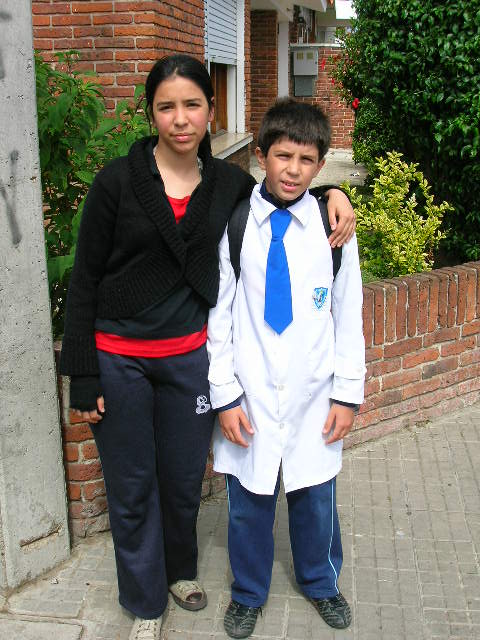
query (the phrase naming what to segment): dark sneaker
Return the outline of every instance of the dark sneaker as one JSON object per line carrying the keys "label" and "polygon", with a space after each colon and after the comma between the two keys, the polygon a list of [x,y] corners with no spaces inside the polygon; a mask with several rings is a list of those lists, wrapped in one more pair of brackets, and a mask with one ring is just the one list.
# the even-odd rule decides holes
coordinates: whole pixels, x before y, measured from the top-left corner
{"label": "dark sneaker", "polygon": [[253,633],[256,623],[259,610],[261,613],[261,607],[249,607],[232,600],[229,605],[225,614],[224,621],[224,628],[229,637],[239,639],[248,637]]}
{"label": "dark sneaker", "polygon": [[310,598],[311,601],[324,621],[330,626],[334,628],[341,629],[347,628],[350,625],[352,617],[350,608],[347,602],[340,592],[335,596],[330,598],[320,599]]}

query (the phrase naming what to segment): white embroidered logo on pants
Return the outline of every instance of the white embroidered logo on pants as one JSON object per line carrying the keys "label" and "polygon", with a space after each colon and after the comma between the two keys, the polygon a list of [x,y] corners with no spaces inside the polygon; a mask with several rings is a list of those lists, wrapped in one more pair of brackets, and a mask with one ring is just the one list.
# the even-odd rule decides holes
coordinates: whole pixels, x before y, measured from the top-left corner
{"label": "white embroidered logo on pants", "polygon": [[208,403],[208,399],[205,395],[201,395],[197,397],[197,402],[196,413],[198,414],[202,414],[208,412],[212,406]]}

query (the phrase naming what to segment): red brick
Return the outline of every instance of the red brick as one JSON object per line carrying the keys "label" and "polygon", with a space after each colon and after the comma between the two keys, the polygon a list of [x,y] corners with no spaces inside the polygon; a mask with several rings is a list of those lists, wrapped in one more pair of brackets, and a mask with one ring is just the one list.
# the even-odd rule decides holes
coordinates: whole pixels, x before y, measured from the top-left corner
{"label": "red brick", "polygon": [[72,38],[72,27],[50,27],[48,28],[35,28],[35,38]]}
{"label": "red brick", "polygon": [[461,353],[470,349],[474,348],[476,344],[476,340],[475,336],[470,336],[470,337],[455,341],[455,342],[441,345],[441,355],[446,356],[455,355]]}
{"label": "red brick", "polygon": [[[32,17],[32,21],[33,27],[42,26],[49,26],[51,21],[51,17],[48,15],[35,15]],[[36,29],[35,31],[35,36],[36,34]]]}
{"label": "red brick", "polygon": [[438,323],[437,323],[439,327],[447,327],[447,318],[448,296],[448,286],[449,280],[448,275],[442,271],[438,270],[432,273],[439,279],[438,311]]}
{"label": "red brick", "polygon": [[79,442],[93,439],[93,435],[89,426],[87,423],[83,422],[78,424],[66,425],[63,430],[64,438],[66,442]]}
{"label": "red brick", "polygon": [[456,323],[460,325],[464,323],[465,319],[467,302],[467,271],[460,266],[456,267],[457,275],[458,288],[457,301],[456,307],[457,307],[456,319]]}
{"label": "red brick", "polygon": [[136,2],[126,1],[124,2],[116,0],[115,5],[115,12],[121,12],[126,11],[130,12],[141,11],[157,11],[159,8],[158,2],[156,1],[137,0]]}
{"label": "red brick", "polygon": [[77,50],[89,48],[93,48],[93,39],[64,38],[60,38],[55,40],[55,48],[60,50],[73,49],[77,49]]}
{"label": "red brick", "polygon": [[92,16],[93,20],[93,24],[106,24],[110,25],[119,24],[127,24],[133,22],[133,16],[128,14],[117,14],[95,15]]}
{"label": "red brick", "polygon": [[418,314],[417,327],[419,335],[427,332],[428,324],[429,299],[430,285],[430,278],[423,274],[422,274],[417,277],[419,283],[418,302]]}
{"label": "red brick", "polygon": [[387,283],[385,286],[385,341],[390,342],[394,341],[396,336],[396,318],[397,296],[397,291],[395,287]]}
{"label": "red brick", "polygon": [[86,460],[98,459],[99,455],[98,450],[94,442],[89,443],[83,443],[81,446],[81,450],[83,459]]}
{"label": "red brick", "polygon": [[460,364],[462,367],[473,363],[480,362],[480,348],[467,352],[460,354]]}
{"label": "red brick", "polygon": [[64,454],[64,460],[68,462],[76,462],[79,457],[79,445],[76,443],[65,443],[63,448]]}
{"label": "red brick", "polygon": [[411,369],[407,371],[400,371],[387,376],[383,376],[382,381],[382,390],[391,389],[401,387],[421,379],[421,371],[418,369]]}
{"label": "red brick", "polygon": [[135,70],[135,63],[119,62],[100,62],[96,64],[96,71],[99,73],[106,73],[127,72],[131,72]]}
{"label": "red brick", "polygon": [[402,340],[396,342],[389,345],[385,345],[384,350],[384,357],[389,358],[389,357],[402,355],[413,352],[419,350],[422,346],[422,337],[416,337],[414,338],[409,338]]}
{"label": "red brick", "polygon": [[82,2],[72,2],[72,13],[104,13],[113,11],[113,2],[99,2],[91,1],[93,2],[84,1]]}
{"label": "red brick", "polygon": [[73,34],[75,38],[90,37],[113,37],[113,28],[109,26],[82,26],[80,27],[74,27]]}
{"label": "red brick", "polygon": [[108,97],[133,97],[135,91],[134,87],[106,87],[104,90],[104,95]]}
{"label": "red brick", "polygon": [[99,481],[88,482],[83,484],[83,495],[86,500],[92,500],[100,496],[104,496],[106,492],[105,485],[103,480],[97,480]]}
{"label": "red brick", "polygon": [[408,294],[407,317],[407,332],[409,337],[415,336],[417,332],[418,306],[419,294],[418,288],[419,286],[418,280],[412,276],[407,280]]}
{"label": "red brick", "polygon": [[377,376],[381,376],[385,374],[400,370],[401,368],[401,357],[391,358],[378,362],[372,363],[371,367],[372,375]]}
{"label": "red brick", "polygon": [[374,345],[383,344],[385,340],[385,288],[381,285],[372,283],[366,286],[373,291],[374,295]]}
{"label": "red brick", "polygon": [[95,48],[122,48],[126,49],[135,47],[135,40],[132,38],[103,37],[102,37],[100,37],[95,39]]}
{"label": "red brick", "polygon": [[422,379],[427,379],[432,377],[457,368],[459,360],[457,356],[453,356],[448,358],[442,359],[432,364],[426,365],[424,367],[422,375]]}
{"label": "red brick", "polygon": [[439,297],[439,280],[435,274],[430,274],[430,283],[428,313],[428,333],[436,330],[438,326],[438,319]]}
{"label": "red brick", "polygon": [[396,336],[397,340],[402,339],[406,337],[407,317],[407,309],[408,289],[406,283],[402,281],[398,281],[397,290],[397,298],[396,321]]}
{"label": "red brick", "polygon": [[480,320],[472,320],[472,321],[462,326],[461,335],[463,336],[467,336],[480,333]]}
{"label": "red brick", "polygon": [[430,393],[424,394],[419,397],[420,403],[420,408],[429,407],[439,404],[443,401],[451,398],[457,395],[457,389],[454,387],[447,387],[438,389]]}
{"label": "red brick", "polygon": [[129,86],[133,85],[134,86],[140,84],[145,84],[146,76],[142,74],[126,74],[124,75],[117,75],[116,81],[119,86],[123,86],[124,85]]}
{"label": "red brick", "polygon": [[468,379],[474,377],[478,377],[480,374],[480,362],[478,360],[472,364],[468,364],[450,372],[447,372],[438,377],[442,380],[442,386],[448,386],[455,385]]}
{"label": "red brick", "polygon": [[32,3],[32,14],[49,14],[53,13],[60,14],[66,14],[70,13],[70,3],[62,3],[55,1],[52,5]]}
{"label": "red brick", "polygon": [[82,15],[64,15],[52,16],[52,25],[87,25],[91,24],[91,16],[87,14]]}
{"label": "red brick", "polygon": [[365,398],[372,395],[377,394],[380,390],[380,382],[379,378],[373,378],[365,382],[364,391]]}
{"label": "red brick", "polygon": [[378,346],[374,347],[366,348],[365,355],[365,359],[367,363],[370,362],[381,359],[383,356],[383,346]]}
{"label": "red brick", "polygon": [[131,36],[135,37],[140,36],[159,36],[159,31],[158,26],[154,25],[141,25],[135,24],[133,25],[115,25],[115,36]]}
{"label": "red brick", "polygon": [[107,502],[105,497],[101,497],[89,502],[73,502],[69,504],[69,516],[74,519],[87,518],[96,516],[107,511]]}
{"label": "red brick", "polygon": [[458,275],[454,269],[446,268],[442,270],[447,273],[449,277],[448,288],[448,295],[447,318],[447,326],[450,327],[454,326],[456,323],[457,310],[458,294],[458,282],[457,284]]}
{"label": "red brick", "polygon": [[383,391],[375,395],[372,395],[367,398],[364,403],[364,409],[365,411],[377,409],[383,407],[400,402],[402,399],[402,393],[401,389],[392,389]]}
{"label": "red brick", "polygon": [[73,483],[68,481],[67,486],[67,491],[68,499],[71,501],[76,500],[80,500],[81,498],[81,484]]}
{"label": "red brick", "polygon": [[442,384],[441,376],[436,376],[438,377],[431,378],[427,380],[423,380],[406,386],[402,389],[402,399],[404,400],[413,397],[419,396],[425,393],[427,393],[439,388]]}
{"label": "red brick", "polygon": [[433,332],[425,335],[423,339],[423,343],[424,347],[428,347],[438,343],[454,340],[458,340],[460,336],[460,327],[444,327]]}
{"label": "red brick", "polygon": [[458,394],[463,394],[468,393],[472,391],[480,389],[480,377],[475,377],[477,378],[472,378],[463,382],[458,384]]}
{"label": "red brick", "polygon": [[102,469],[99,461],[95,461],[90,463],[67,463],[66,468],[66,474],[67,480],[82,481],[97,479],[102,478]]}
{"label": "red brick", "polygon": [[476,270],[466,265],[463,265],[458,268],[465,272],[466,278],[466,296],[465,319],[466,322],[470,322],[475,318],[476,312],[476,288],[477,274]]}
{"label": "red brick", "polygon": [[435,347],[427,349],[425,349],[414,354],[406,355],[403,358],[403,367],[406,369],[428,362],[435,361],[439,356],[439,349]]}
{"label": "red brick", "polygon": [[[34,49],[38,49],[39,50],[43,53],[45,51],[49,50],[53,50],[53,41],[51,40],[39,39],[34,37],[33,41],[33,45]],[[43,54],[42,57],[46,60],[45,56]]]}

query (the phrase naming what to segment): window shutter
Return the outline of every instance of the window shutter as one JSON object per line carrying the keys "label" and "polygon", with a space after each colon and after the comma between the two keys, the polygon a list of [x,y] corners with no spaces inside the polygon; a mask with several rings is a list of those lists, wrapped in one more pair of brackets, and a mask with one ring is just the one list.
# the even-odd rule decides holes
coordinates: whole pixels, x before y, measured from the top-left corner
{"label": "window shutter", "polygon": [[207,59],[217,63],[235,65],[237,62],[237,0],[205,0],[205,47]]}

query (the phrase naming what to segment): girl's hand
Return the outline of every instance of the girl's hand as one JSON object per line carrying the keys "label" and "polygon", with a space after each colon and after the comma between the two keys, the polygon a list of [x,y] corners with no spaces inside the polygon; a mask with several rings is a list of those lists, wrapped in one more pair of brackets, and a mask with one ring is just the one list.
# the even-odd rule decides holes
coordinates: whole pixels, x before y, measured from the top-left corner
{"label": "girl's hand", "polygon": [[248,434],[253,435],[254,431],[250,424],[246,415],[241,407],[238,406],[218,413],[218,416],[221,429],[223,434],[226,439],[233,443],[246,448],[249,445],[242,435],[241,431],[242,427]]}
{"label": "girl's hand", "polygon": [[72,409],[73,413],[84,421],[90,423],[96,424],[101,420],[105,411],[104,400],[104,396],[97,397],[97,409],[89,411],[83,411],[75,409]]}
{"label": "girl's hand", "polygon": [[338,189],[329,189],[325,194],[328,198],[327,208],[329,220],[332,232],[329,238],[329,242],[332,247],[341,246],[352,237],[356,226],[356,217],[354,211],[350,202],[346,195]]}
{"label": "girl's hand", "polygon": [[325,437],[333,430],[330,436],[325,442],[327,445],[344,438],[350,431],[354,421],[354,411],[352,408],[337,404],[333,402],[328,415],[322,432]]}

